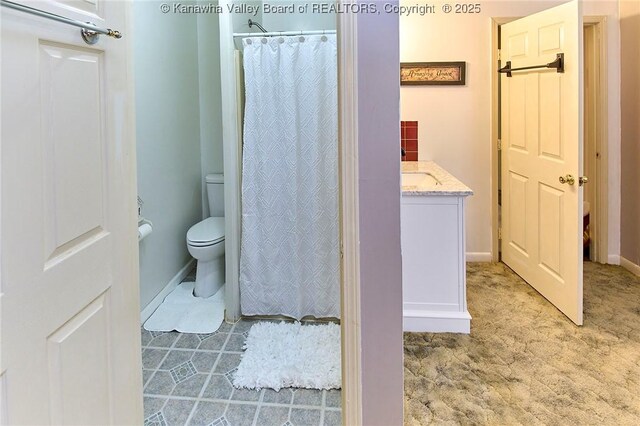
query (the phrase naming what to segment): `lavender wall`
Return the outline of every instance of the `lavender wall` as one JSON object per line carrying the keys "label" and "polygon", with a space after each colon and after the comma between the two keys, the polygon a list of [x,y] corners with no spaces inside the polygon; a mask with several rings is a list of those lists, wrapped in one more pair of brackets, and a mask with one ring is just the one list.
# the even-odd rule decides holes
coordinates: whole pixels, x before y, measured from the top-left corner
{"label": "lavender wall", "polygon": [[640,266],[640,96],[640,2],[625,0],[620,2],[621,65],[621,148],[622,154],[621,179],[621,256]]}
{"label": "lavender wall", "polygon": [[383,13],[379,14],[359,14],[358,19],[358,120],[360,241],[363,393],[363,424],[368,426],[383,425],[401,425],[403,421],[403,354],[401,256],[400,247],[400,223],[399,74],[399,23],[397,15]]}

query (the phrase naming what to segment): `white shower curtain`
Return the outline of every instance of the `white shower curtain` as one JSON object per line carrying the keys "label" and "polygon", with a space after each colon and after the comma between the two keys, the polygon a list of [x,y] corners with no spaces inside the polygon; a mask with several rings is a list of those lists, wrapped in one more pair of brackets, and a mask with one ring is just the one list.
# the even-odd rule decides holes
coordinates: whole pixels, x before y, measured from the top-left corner
{"label": "white shower curtain", "polygon": [[285,315],[299,319],[309,315],[317,317],[339,317],[340,309],[338,185],[337,102],[337,52],[335,35],[244,38],[245,106],[242,190],[242,230],[240,272],[241,309],[243,315]]}

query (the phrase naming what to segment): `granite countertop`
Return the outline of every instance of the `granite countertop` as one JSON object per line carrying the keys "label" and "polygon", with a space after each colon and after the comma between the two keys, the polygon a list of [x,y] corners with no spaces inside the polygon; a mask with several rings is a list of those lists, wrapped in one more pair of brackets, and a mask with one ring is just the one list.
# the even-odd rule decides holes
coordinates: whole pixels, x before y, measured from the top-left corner
{"label": "granite countertop", "polygon": [[403,161],[401,164],[402,175],[417,174],[421,173],[430,175],[421,182],[414,184],[402,184],[402,195],[442,195],[465,196],[473,195],[473,191],[448,172],[432,161]]}

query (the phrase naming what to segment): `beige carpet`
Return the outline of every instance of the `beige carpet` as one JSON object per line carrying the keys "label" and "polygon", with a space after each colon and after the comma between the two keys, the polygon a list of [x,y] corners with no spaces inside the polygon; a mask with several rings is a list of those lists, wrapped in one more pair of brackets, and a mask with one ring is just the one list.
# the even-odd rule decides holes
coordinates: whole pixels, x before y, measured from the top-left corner
{"label": "beige carpet", "polygon": [[640,279],[619,267],[585,263],[584,326],[578,328],[503,264],[468,264],[468,308],[473,317],[471,335],[415,333],[405,333],[405,425],[437,424],[558,425],[576,424],[640,425]]}

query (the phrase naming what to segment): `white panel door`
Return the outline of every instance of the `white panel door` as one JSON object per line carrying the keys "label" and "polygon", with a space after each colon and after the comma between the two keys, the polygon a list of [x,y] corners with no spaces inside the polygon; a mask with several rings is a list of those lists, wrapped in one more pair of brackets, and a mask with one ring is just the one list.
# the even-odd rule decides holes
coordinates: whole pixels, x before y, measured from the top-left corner
{"label": "white panel door", "polygon": [[129,67],[130,50],[126,25],[128,11],[126,2],[67,1],[53,2],[34,1],[22,3],[76,19],[125,31],[125,38],[117,40],[103,36],[93,47],[83,43],[77,28],[5,8],[2,12],[1,88],[2,92],[1,169],[1,335],[2,415],[8,424],[142,424],[142,390],[139,327],[138,273],[133,112]]}
{"label": "white panel door", "polygon": [[[502,206],[502,260],[574,322],[582,325],[582,188],[578,185],[582,170],[582,22],[579,1],[570,2],[512,22],[502,26],[501,33],[502,64],[511,61],[511,68],[527,67],[554,62],[558,53],[564,53],[565,71],[561,73],[549,68],[514,71],[511,77],[502,74]],[[559,182],[569,174],[576,182]]]}

